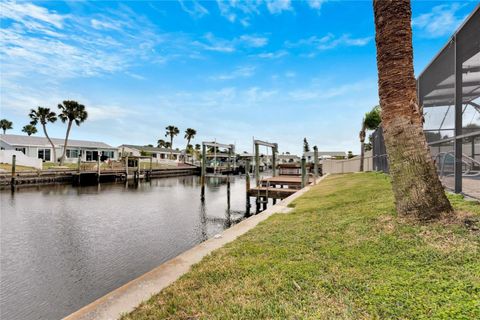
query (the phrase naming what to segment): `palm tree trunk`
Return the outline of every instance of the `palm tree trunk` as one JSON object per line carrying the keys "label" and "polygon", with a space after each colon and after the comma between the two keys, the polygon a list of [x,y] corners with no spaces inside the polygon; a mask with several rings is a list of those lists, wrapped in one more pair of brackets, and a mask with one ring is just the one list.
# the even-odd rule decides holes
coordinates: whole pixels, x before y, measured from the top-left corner
{"label": "palm tree trunk", "polygon": [[42,124],[42,127],[45,135],[47,139],[51,145],[52,147],[53,159],[53,163],[56,164],[56,153],[55,146],[49,136],[48,136],[45,124]]}
{"label": "palm tree trunk", "polygon": [[69,121],[67,127],[66,136],[64,142],[64,147],[61,159],[60,161],[60,165],[63,166],[66,155],[67,146],[69,135],[71,129],[72,121]]}
{"label": "palm tree trunk", "polygon": [[363,172],[364,170],[364,164],[365,146],[364,142],[365,140],[366,130],[365,123],[365,119],[363,119],[362,122],[362,127],[359,136],[361,144],[360,163],[360,170],[358,171]]}
{"label": "palm tree trunk", "polygon": [[171,135],[170,138],[170,150],[171,148],[170,155],[170,160],[173,160],[173,135]]}
{"label": "palm tree trunk", "polygon": [[435,167],[431,157],[423,130],[423,121],[421,111],[417,104],[416,85],[413,69],[413,57],[410,0],[374,0],[374,12],[375,18],[379,90],[382,124],[387,152],[389,158],[390,172],[397,211],[399,214],[410,215],[424,220],[438,218],[442,212],[451,212],[452,208],[447,198],[437,175]]}
{"label": "palm tree trunk", "polygon": [[186,159],[187,155],[188,147],[190,143],[190,139],[187,139],[187,144],[185,150],[184,163],[186,163]]}

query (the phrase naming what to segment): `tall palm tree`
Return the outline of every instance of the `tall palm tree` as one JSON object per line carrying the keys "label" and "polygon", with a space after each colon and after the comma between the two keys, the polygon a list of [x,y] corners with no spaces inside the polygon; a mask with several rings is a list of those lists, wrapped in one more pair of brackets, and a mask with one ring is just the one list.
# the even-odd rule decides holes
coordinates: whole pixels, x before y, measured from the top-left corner
{"label": "tall palm tree", "polygon": [[166,127],[166,132],[165,137],[170,137],[170,149],[171,147],[170,154],[170,159],[174,158],[173,157],[173,137],[179,134],[179,130],[176,126],[170,125]]}
{"label": "tall palm tree", "polygon": [[76,101],[69,100],[65,100],[62,104],[58,104],[58,109],[59,107],[60,112],[58,116],[63,123],[67,122],[67,128],[62,156],[60,160],[60,165],[63,165],[65,159],[69,135],[73,121],[78,126],[86,120],[88,116],[87,112],[84,105],[80,104]]}
{"label": "tall palm tree", "polygon": [[27,125],[26,125],[22,128],[22,132],[26,133],[29,137],[30,136],[37,133],[37,129],[35,125],[29,124]]}
{"label": "tall palm tree", "polygon": [[157,147],[160,148],[165,148],[166,146],[166,141],[162,139],[159,139],[157,142]]}
{"label": "tall palm tree", "polygon": [[425,220],[438,218],[442,212],[451,212],[452,208],[447,198],[437,175],[435,167],[428,148],[423,130],[423,121],[422,112],[417,103],[416,88],[413,66],[413,57],[410,0],[387,1],[383,0],[373,0],[376,34],[377,58],[378,78],[382,125],[389,162],[390,172],[396,207],[398,213],[415,217]]}
{"label": "tall palm tree", "polygon": [[42,126],[45,135],[52,147],[53,159],[53,163],[56,163],[57,161],[55,146],[50,138],[47,133],[46,126],[47,122],[54,123],[57,119],[56,113],[47,108],[42,107],[38,106],[36,110],[32,108],[28,116],[32,119],[31,125],[36,125],[39,121]]}
{"label": "tall palm tree", "polygon": [[6,130],[13,129],[13,123],[10,121],[6,119],[2,119],[1,121],[0,119],[0,127],[3,131],[3,134],[7,133],[6,132]]}
{"label": "tall palm tree", "polygon": [[381,122],[380,110],[380,106],[375,106],[371,111],[367,112],[362,120],[362,127],[359,136],[361,145],[360,164],[360,172],[364,172],[364,166],[365,144],[366,130],[376,130],[379,126]]}
{"label": "tall palm tree", "polygon": [[[189,128],[188,127],[185,131],[185,135],[184,137],[187,141],[186,150],[186,154],[189,149],[188,147],[190,144],[191,139],[193,139],[197,133],[195,129]],[[186,160],[186,156],[185,154],[184,161],[185,162]],[[192,149],[193,151],[193,148]]]}

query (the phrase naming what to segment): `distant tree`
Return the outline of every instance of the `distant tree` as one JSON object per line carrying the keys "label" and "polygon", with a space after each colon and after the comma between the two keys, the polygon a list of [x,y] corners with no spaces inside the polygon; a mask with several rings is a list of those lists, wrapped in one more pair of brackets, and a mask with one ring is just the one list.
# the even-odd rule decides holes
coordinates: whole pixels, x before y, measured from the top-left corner
{"label": "distant tree", "polygon": [[353,152],[352,151],[348,151],[348,153],[347,158],[350,159],[354,157]]}
{"label": "distant tree", "polygon": [[200,151],[201,149],[201,145],[199,144],[195,144],[195,149],[196,151]]}
{"label": "distant tree", "polygon": [[373,107],[369,112],[367,112],[362,120],[361,130],[359,134],[360,141],[361,145],[360,156],[360,172],[364,171],[364,165],[365,143],[366,130],[374,130],[378,128],[381,122],[380,110],[380,106],[376,105],[378,106]]}
{"label": "distant tree", "polygon": [[60,165],[63,165],[65,160],[68,141],[69,136],[71,128],[73,121],[78,126],[86,120],[88,116],[85,106],[81,104],[76,101],[70,100],[65,100],[62,104],[58,104],[58,109],[59,107],[60,112],[58,116],[63,123],[67,123],[67,127],[62,156],[60,160]]}
{"label": "distant tree", "polygon": [[285,152],[286,155],[290,155],[290,152],[286,151],[288,152]]}
{"label": "distant tree", "polygon": [[309,144],[306,137],[305,137],[303,141],[303,148],[304,152],[308,152],[310,151]]}
{"label": "distant tree", "polygon": [[395,1],[374,0],[373,4],[376,35],[378,82],[378,88],[381,108],[382,126],[389,163],[389,174],[391,178],[396,207],[398,214],[412,216],[423,220],[438,219],[442,213],[452,212],[451,204],[447,198],[436,171],[423,131],[423,117],[421,108],[418,106],[416,81],[414,75],[411,16],[411,5],[409,0]]}
{"label": "distant tree", "polygon": [[[177,135],[179,134],[179,130],[176,126],[170,125],[166,127],[166,132],[165,137],[170,137],[170,147],[168,148],[173,148],[173,138]],[[170,159],[173,159],[173,150],[171,150],[170,153]]]}
{"label": "distant tree", "polygon": [[[191,128],[187,128],[185,131],[185,133],[184,137],[187,141],[186,152],[188,149],[188,147],[190,144],[191,139],[193,139],[197,133],[196,130],[195,130]],[[186,161],[186,157],[184,157],[184,162]]]}
{"label": "distant tree", "polygon": [[2,119],[1,121],[0,119],[0,127],[3,131],[3,134],[7,133],[6,132],[6,130],[13,129],[13,123],[10,121],[6,119]]}
{"label": "distant tree", "polygon": [[153,147],[153,144],[147,144],[146,147]]}
{"label": "distant tree", "polygon": [[53,159],[53,163],[56,163],[57,161],[55,146],[50,138],[47,133],[46,126],[47,123],[54,123],[57,119],[56,113],[47,108],[42,107],[38,106],[36,110],[32,108],[28,116],[32,119],[31,124],[34,125],[41,124],[45,135],[52,147]]}
{"label": "distant tree", "polygon": [[159,139],[157,142],[157,147],[160,148],[166,148],[166,141],[162,139]]}
{"label": "distant tree", "polygon": [[29,124],[27,125],[26,125],[22,128],[22,132],[26,133],[29,137],[30,136],[37,133],[37,129],[35,125]]}
{"label": "distant tree", "polygon": [[170,142],[165,142],[165,143],[164,147],[168,149],[170,149],[172,146]]}

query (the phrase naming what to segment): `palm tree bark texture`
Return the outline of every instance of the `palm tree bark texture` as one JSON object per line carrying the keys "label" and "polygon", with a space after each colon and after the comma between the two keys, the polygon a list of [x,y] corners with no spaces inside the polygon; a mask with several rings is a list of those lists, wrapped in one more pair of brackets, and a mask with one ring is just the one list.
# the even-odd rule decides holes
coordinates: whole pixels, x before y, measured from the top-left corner
{"label": "palm tree bark texture", "polygon": [[416,82],[414,77],[411,20],[411,8],[409,0],[373,0],[376,32],[378,79],[382,125],[389,162],[396,207],[398,213],[415,217],[422,220],[428,220],[438,218],[442,212],[451,212],[452,208],[446,196],[437,174],[433,161],[430,154],[423,129],[423,119],[422,112],[417,104],[416,89]]}

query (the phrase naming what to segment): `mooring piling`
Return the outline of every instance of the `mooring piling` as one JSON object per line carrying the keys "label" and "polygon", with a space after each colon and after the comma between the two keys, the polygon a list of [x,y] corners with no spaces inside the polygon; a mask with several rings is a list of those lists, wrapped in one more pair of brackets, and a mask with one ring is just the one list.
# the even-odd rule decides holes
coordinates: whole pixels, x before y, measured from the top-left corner
{"label": "mooring piling", "polygon": [[12,163],[11,180],[11,190],[14,191],[15,189],[16,180],[15,182],[16,171],[16,155],[12,155]]}
{"label": "mooring piling", "polygon": [[314,176],[315,182],[319,175],[319,171],[318,154],[318,150],[317,146],[315,146],[313,147],[314,151]]}
{"label": "mooring piling", "polygon": [[305,156],[302,156],[301,163],[301,188],[303,189],[306,185],[306,160]]}
{"label": "mooring piling", "polygon": [[245,170],[246,188],[246,215],[249,216],[250,214],[250,208],[251,206],[250,201],[250,197],[249,193],[250,189],[250,162],[251,161],[247,160],[245,166]]}

